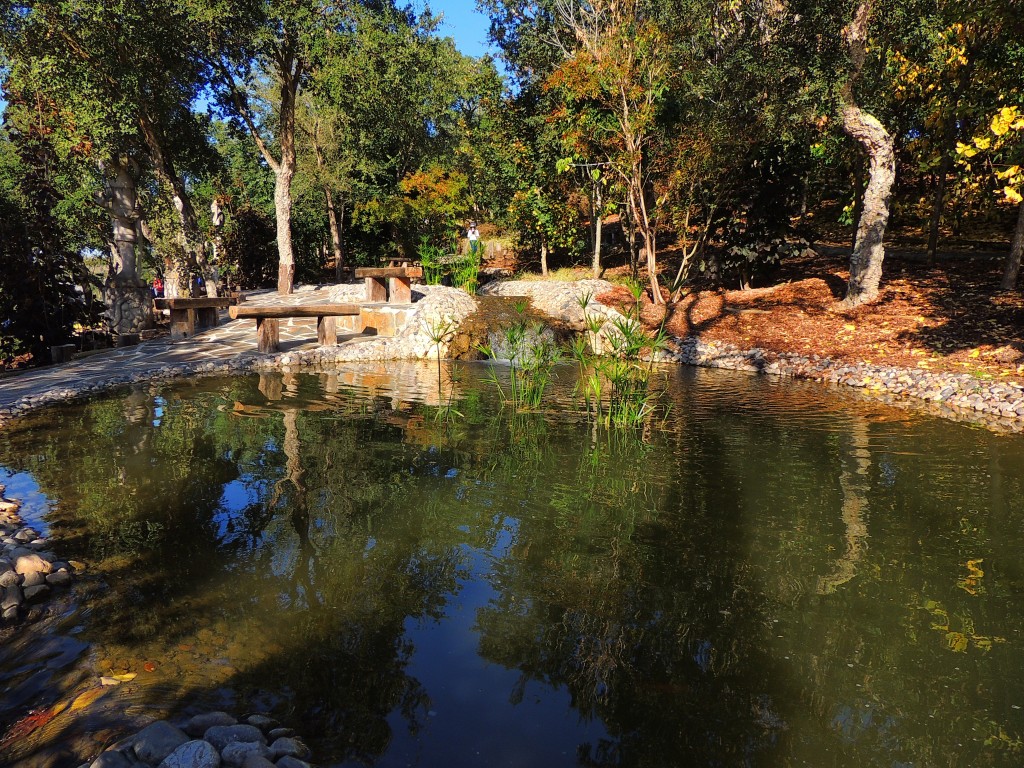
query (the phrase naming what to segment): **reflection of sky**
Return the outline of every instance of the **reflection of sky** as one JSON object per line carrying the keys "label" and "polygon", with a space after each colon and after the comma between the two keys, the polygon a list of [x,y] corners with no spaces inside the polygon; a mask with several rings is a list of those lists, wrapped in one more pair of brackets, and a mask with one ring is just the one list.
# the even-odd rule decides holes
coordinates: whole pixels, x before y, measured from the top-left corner
{"label": "reflection of sky", "polygon": [[455,591],[448,594],[441,621],[406,619],[405,638],[415,649],[405,672],[420,683],[430,698],[430,709],[419,733],[411,734],[400,710],[393,711],[387,718],[393,734],[388,750],[375,764],[375,768],[430,764],[429,755],[443,755],[446,768],[475,768],[479,766],[538,766],[538,756],[543,756],[545,768],[578,765],[577,749],[584,741],[593,744],[608,736],[599,720],[582,723],[566,689],[552,690],[547,684],[530,679],[519,702],[510,706],[511,700],[521,685],[521,672],[485,660],[478,655],[479,636],[475,626],[477,613],[499,598],[488,578],[491,561],[504,555],[513,538],[515,521],[508,521],[490,553],[463,546],[461,554],[466,567]]}
{"label": "reflection of sky", "polygon": [[39,486],[30,474],[22,472],[14,472],[0,465],[0,484],[6,486],[5,497],[10,500],[16,500],[23,503],[19,513],[26,525],[30,526],[41,532],[44,537],[49,537],[49,530],[44,519],[51,508],[52,502],[46,495],[41,492]]}

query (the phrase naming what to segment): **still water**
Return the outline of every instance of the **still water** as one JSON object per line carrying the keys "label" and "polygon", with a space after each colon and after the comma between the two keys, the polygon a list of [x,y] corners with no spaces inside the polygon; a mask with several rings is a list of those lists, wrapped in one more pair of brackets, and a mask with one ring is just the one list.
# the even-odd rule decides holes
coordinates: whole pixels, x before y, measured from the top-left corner
{"label": "still water", "polygon": [[385,376],[371,366],[340,376],[266,376],[149,387],[47,412],[0,436],[0,481],[26,502],[24,513],[60,539],[59,554],[88,563],[90,572],[45,627],[48,645],[10,646],[0,656],[0,736],[23,716],[88,691],[100,675],[133,674],[87,722],[40,730],[11,747],[12,763],[49,754],[81,762],[82,734],[108,743],[133,721],[213,708],[270,712],[302,733],[323,765],[352,766],[1017,766],[1024,756],[1024,440],[858,401],[840,392],[723,372],[667,372],[668,417],[636,430],[607,432],[579,416],[570,405],[571,375],[565,371],[542,414],[502,411],[479,364],[443,374],[441,398],[459,412],[439,421],[436,368],[401,365]]}

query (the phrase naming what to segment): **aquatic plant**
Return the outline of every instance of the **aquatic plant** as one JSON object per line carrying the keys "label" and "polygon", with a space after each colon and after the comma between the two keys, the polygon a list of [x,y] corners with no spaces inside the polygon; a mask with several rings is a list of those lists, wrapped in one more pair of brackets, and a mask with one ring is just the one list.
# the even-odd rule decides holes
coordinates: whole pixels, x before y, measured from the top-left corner
{"label": "aquatic plant", "polygon": [[476,249],[471,249],[465,257],[453,258],[450,264],[452,285],[462,289],[471,294],[475,294],[478,286],[479,273],[484,246],[482,242]]}
{"label": "aquatic plant", "polygon": [[[651,387],[656,354],[665,348],[668,339],[663,324],[652,337],[647,333],[640,322],[639,311],[642,286],[632,281],[628,286],[634,299],[633,304],[627,315],[610,321],[611,329],[605,332],[604,338],[611,354],[600,356],[588,349],[584,341],[574,340],[569,350],[578,363],[580,375],[577,392],[582,398],[586,412],[607,426],[639,426],[655,411],[660,394]],[[596,342],[606,323],[604,317],[587,312],[592,296],[586,292],[577,299],[584,312],[584,324],[588,331],[590,339]]]}
{"label": "aquatic plant", "polygon": [[417,249],[417,254],[423,269],[424,282],[429,285],[436,285],[440,284],[445,274],[445,250],[433,244],[424,235]]}
{"label": "aquatic plant", "polygon": [[[535,409],[539,406],[553,375],[553,369],[562,360],[562,352],[556,343],[545,333],[544,325],[539,322],[530,322],[523,318],[511,324],[503,330],[504,347],[510,364],[510,373],[507,388],[503,385],[494,368],[490,370],[489,378],[496,388],[504,404],[512,405],[517,409]],[[527,304],[523,301],[516,304],[516,311],[524,315]],[[494,357],[494,350],[488,346],[481,349],[490,357]]]}
{"label": "aquatic plant", "polygon": [[460,413],[453,408],[453,401],[455,386],[458,380],[457,373],[454,368],[449,370],[449,392],[445,398],[442,371],[442,361],[441,346],[451,341],[457,329],[457,323],[449,317],[440,317],[433,320],[427,328],[427,334],[434,346],[436,354],[438,410],[436,414],[438,420],[450,420],[455,416],[462,417]]}

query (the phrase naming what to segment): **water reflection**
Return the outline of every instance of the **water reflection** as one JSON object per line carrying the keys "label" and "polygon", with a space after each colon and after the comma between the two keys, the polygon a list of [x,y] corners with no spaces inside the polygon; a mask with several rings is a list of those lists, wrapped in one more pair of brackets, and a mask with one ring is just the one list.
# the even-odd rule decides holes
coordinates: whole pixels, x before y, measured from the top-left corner
{"label": "water reflection", "polygon": [[[0,441],[0,462],[31,477],[54,506],[47,519],[73,557],[93,563],[109,588],[87,583],[52,642],[90,642],[90,653],[72,656],[73,676],[45,681],[37,701],[19,700],[0,707],[0,728],[10,728],[28,708],[79,695],[100,673],[136,671],[99,725],[116,730],[129,719],[192,708],[269,709],[307,735],[323,762],[349,765],[771,765],[1016,764],[1024,725],[1020,603],[1024,446],[1020,440],[860,404],[807,388],[729,374],[682,374],[667,387],[673,410],[635,433],[597,429],[570,412],[571,377],[557,381],[548,413],[504,413],[473,365],[438,376],[431,366],[400,367],[390,376],[375,365],[315,376],[277,375],[138,389],[125,396],[41,414]],[[26,661],[2,657],[0,673],[8,687]],[[25,740],[18,761],[49,747],[43,734]],[[448,395],[456,399],[461,419],[443,418]]]}

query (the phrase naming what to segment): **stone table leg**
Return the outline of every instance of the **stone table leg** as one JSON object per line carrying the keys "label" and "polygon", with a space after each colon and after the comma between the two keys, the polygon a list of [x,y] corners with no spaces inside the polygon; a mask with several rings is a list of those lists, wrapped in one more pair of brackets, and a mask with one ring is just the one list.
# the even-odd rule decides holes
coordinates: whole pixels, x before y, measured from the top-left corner
{"label": "stone table leg", "polygon": [[191,309],[170,309],[170,323],[171,339],[178,340],[194,337],[196,322],[195,310]]}
{"label": "stone table leg", "polygon": [[317,336],[319,345],[337,345],[337,324],[335,316],[321,316],[317,318]]}

